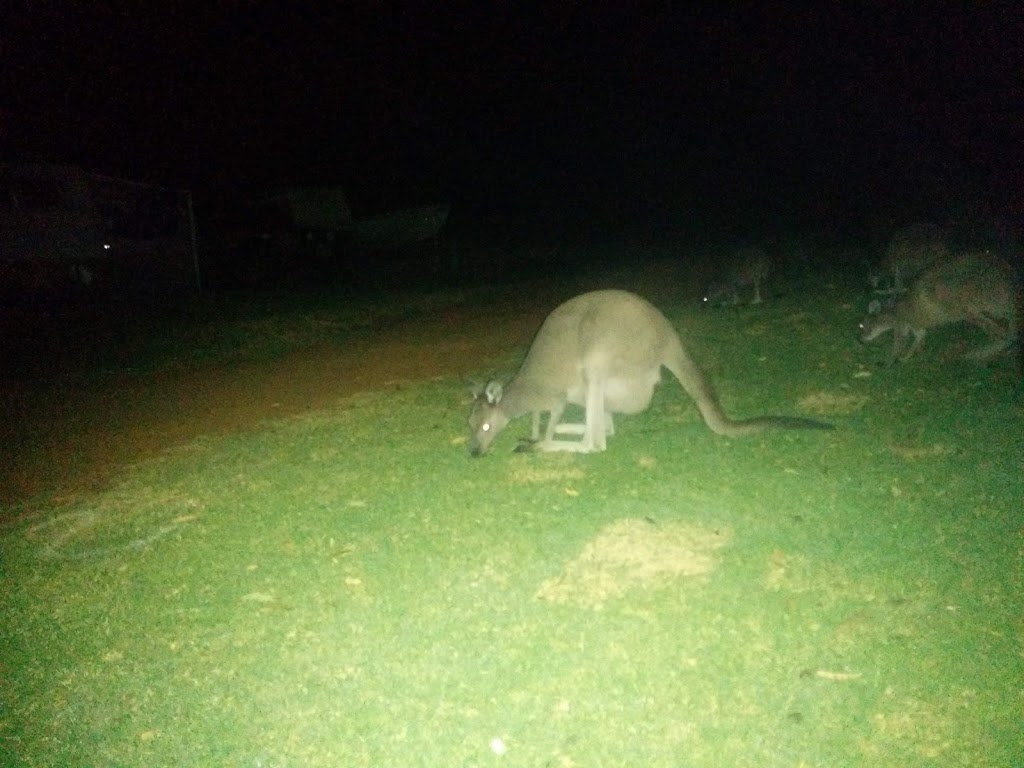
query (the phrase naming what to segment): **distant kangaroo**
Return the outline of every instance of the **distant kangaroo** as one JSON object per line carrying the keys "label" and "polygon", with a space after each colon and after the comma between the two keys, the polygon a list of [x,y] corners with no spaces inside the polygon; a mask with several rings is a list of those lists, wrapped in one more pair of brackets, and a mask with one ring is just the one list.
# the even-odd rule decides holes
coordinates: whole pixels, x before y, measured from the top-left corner
{"label": "distant kangaroo", "polygon": [[883,309],[873,301],[868,316],[860,323],[861,341],[868,342],[891,330],[893,334],[893,347],[885,365],[891,365],[897,360],[906,361],[919,349],[929,329],[959,322],[966,322],[981,328],[993,341],[988,345],[969,352],[965,357],[977,360],[986,360],[1010,348],[1017,341],[1019,317],[1018,310],[1019,301],[1012,269],[1002,260],[985,253],[969,253],[937,260],[912,282],[907,293],[888,309]]}
{"label": "distant kangaroo", "polygon": [[[516,417],[532,414],[532,450],[547,451],[593,452],[606,450],[606,437],[614,433],[612,413],[639,414],[649,406],[663,366],[668,368],[695,402],[707,426],[719,435],[744,436],[768,429],[832,429],[831,425],[803,418],[770,416],[734,421],[724,413],[708,380],[686,352],[676,331],[660,311],[638,295],[618,290],[601,290],[580,295],[560,305],[544,320],[518,373],[505,388],[495,381],[478,389],[470,417],[471,437],[468,448],[472,456],[484,455],[497,435]],[[567,404],[585,407],[584,424],[560,423]],[[544,438],[540,441],[540,416],[549,413]],[[558,439],[557,435],[581,435],[579,440]]]}
{"label": "distant kangaroo", "polygon": [[733,256],[729,264],[729,269],[725,279],[709,286],[702,300],[704,306],[731,305],[738,304],[740,300],[740,290],[749,287],[753,287],[753,297],[750,304],[762,304],[761,286],[772,268],[772,261],[761,248],[751,247],[738,250]]}
{"label": "distant kangaroo", "polygon": [[949,258],[949,253],[944,234],[938,226],[928,223],[916,223],[903,228],[895,232],[876,271],[870,275],[870,282],[879,294],[901,294],[905,292],[912,280],[939,259]]}

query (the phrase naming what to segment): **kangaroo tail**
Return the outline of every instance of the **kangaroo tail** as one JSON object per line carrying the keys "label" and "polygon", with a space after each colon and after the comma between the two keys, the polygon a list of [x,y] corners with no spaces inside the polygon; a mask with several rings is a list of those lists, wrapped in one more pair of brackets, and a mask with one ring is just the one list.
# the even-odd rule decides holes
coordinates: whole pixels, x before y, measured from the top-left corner
{"label": "kangaroo tail", "polygon": [[758,433],[771,429],[783,429],[787,430],[802,429],[827,430],[834,429],[833,425],[805,418],[784,416],[764,416],[741,420],[733,420],[724,412],[712,387],[701,369],[688,355],[679,342],[665,364],[694,401],[705,422],[710,429],[717,434],[730,437],[739,437]]}
{"label": "kangaroo tail", "polygon": [[738,436],[772,429],[783,430],[833,430],[835,425],[807,418],[769,415],[731,422],[735,427],[739,427],[742,431],[734,433]]}

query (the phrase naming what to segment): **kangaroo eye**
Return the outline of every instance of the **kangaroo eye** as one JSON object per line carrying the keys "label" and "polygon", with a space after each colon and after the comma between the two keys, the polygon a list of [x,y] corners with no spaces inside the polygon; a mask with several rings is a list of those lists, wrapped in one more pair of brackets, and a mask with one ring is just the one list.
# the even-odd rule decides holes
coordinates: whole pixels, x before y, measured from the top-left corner
{"label": "kangaroo eye", "polygon": [[484,432],[488,432],[490,429],[490,424],[488,423],[484,423],[481,427],[481,431]]}

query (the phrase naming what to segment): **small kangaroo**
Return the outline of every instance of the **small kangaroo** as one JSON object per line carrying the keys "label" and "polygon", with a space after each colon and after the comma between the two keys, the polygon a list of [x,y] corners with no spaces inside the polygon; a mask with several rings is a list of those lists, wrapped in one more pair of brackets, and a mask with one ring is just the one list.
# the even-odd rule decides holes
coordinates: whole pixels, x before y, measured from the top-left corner
{"label": "small kangaroo", "polygon": [[870,276],[870,282],[877,293],[887,295],[904,293],[914,279],[937,260],[946,258],[950,255],[943,232],[938,226],[928,223],[916,223],[900,229],[894,234],[878,267]]}
{"label": "small kangaroo", "polygon": [[967,353],[965,357],[981,361],[987,360],[1008,349],[1016,342],[1018,333],[1018,297],[1012,268],[1000,259],[985,253],[967,253],[936,261],[913,281],[908,291],[889,308],[882,308],[877,301],[872,302],[868,314],[860,324],[861,340],[868,343],[889,330],[893,331],[893,346],[885,365],[908,360],[921,346],[929,329],[964,321],[980,328],[992,339],[991,343]]}
{"label": "small kangaroo", "polygon": [[[672,373],[695,402],[708,428],[723,436],[743,436],[769,429],[832,429],[831,425],[803,418],[768,416],[736,421],[725,415],[708,380],[687,353],[676,331],[660,311],[638,295],[619,290],[603,290],[582,294],[558,306],[543,322],[519,371],[506,387],[495,381],[477,389],[469,421],[471,432],[469,451],[473,457],[485,454],[495,438],[515,417],[532,414],[532,442],[525,450],[587,452],[605,451],[607,438],[614,433],[613,414],[636,414],[648,408],[663,365]],[[586,418],[582,424],[560,422],[568,404],[584,406]],[[540,414],[548,413],[544,439],[540,439]],[[559,439],[557,435],[579,435],[580,439]]]}
{"label": "small kangaroo", "polygon": [[762,304],[761,285],[773,268],[771,260],[762,248],[751,247],[738,250],[732,257],[727,278],[709,286],[702,300],[703,306],[715,306],[734,305],[740,303],[740,289],[753,287],[753,297],[750,304]]}

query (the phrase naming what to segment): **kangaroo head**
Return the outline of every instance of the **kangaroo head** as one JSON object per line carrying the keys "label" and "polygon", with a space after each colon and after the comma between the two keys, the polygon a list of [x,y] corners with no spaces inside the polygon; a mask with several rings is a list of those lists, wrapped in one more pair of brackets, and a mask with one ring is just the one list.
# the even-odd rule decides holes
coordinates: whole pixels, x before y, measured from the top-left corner
{"label": "kangaroo head", "polygon": [[728,290],[728,286],[719,283],[715,283],[707,287],[706,291],[702,296],[700,306],[704,308],[710,308],[719,303],[723,296]]}
{"label": "kangaroo head", "polygon": [[878,299],[871,301],[868,307],[866,316],[859,324],[860,338],[861,342],[869,342],[893,327],[893,319],[891,315],[891,310],[885,309]]}
{"label": "kangaroo head", "polygon": [[509,419],[500,405],[504,387],[498,382],[493,380],[483,387],[479,387],[474,390],[475,398],[469,420],[470,431],[469,451],[472,456],[477,457],[484,455],[497,435],[507,426]]}

